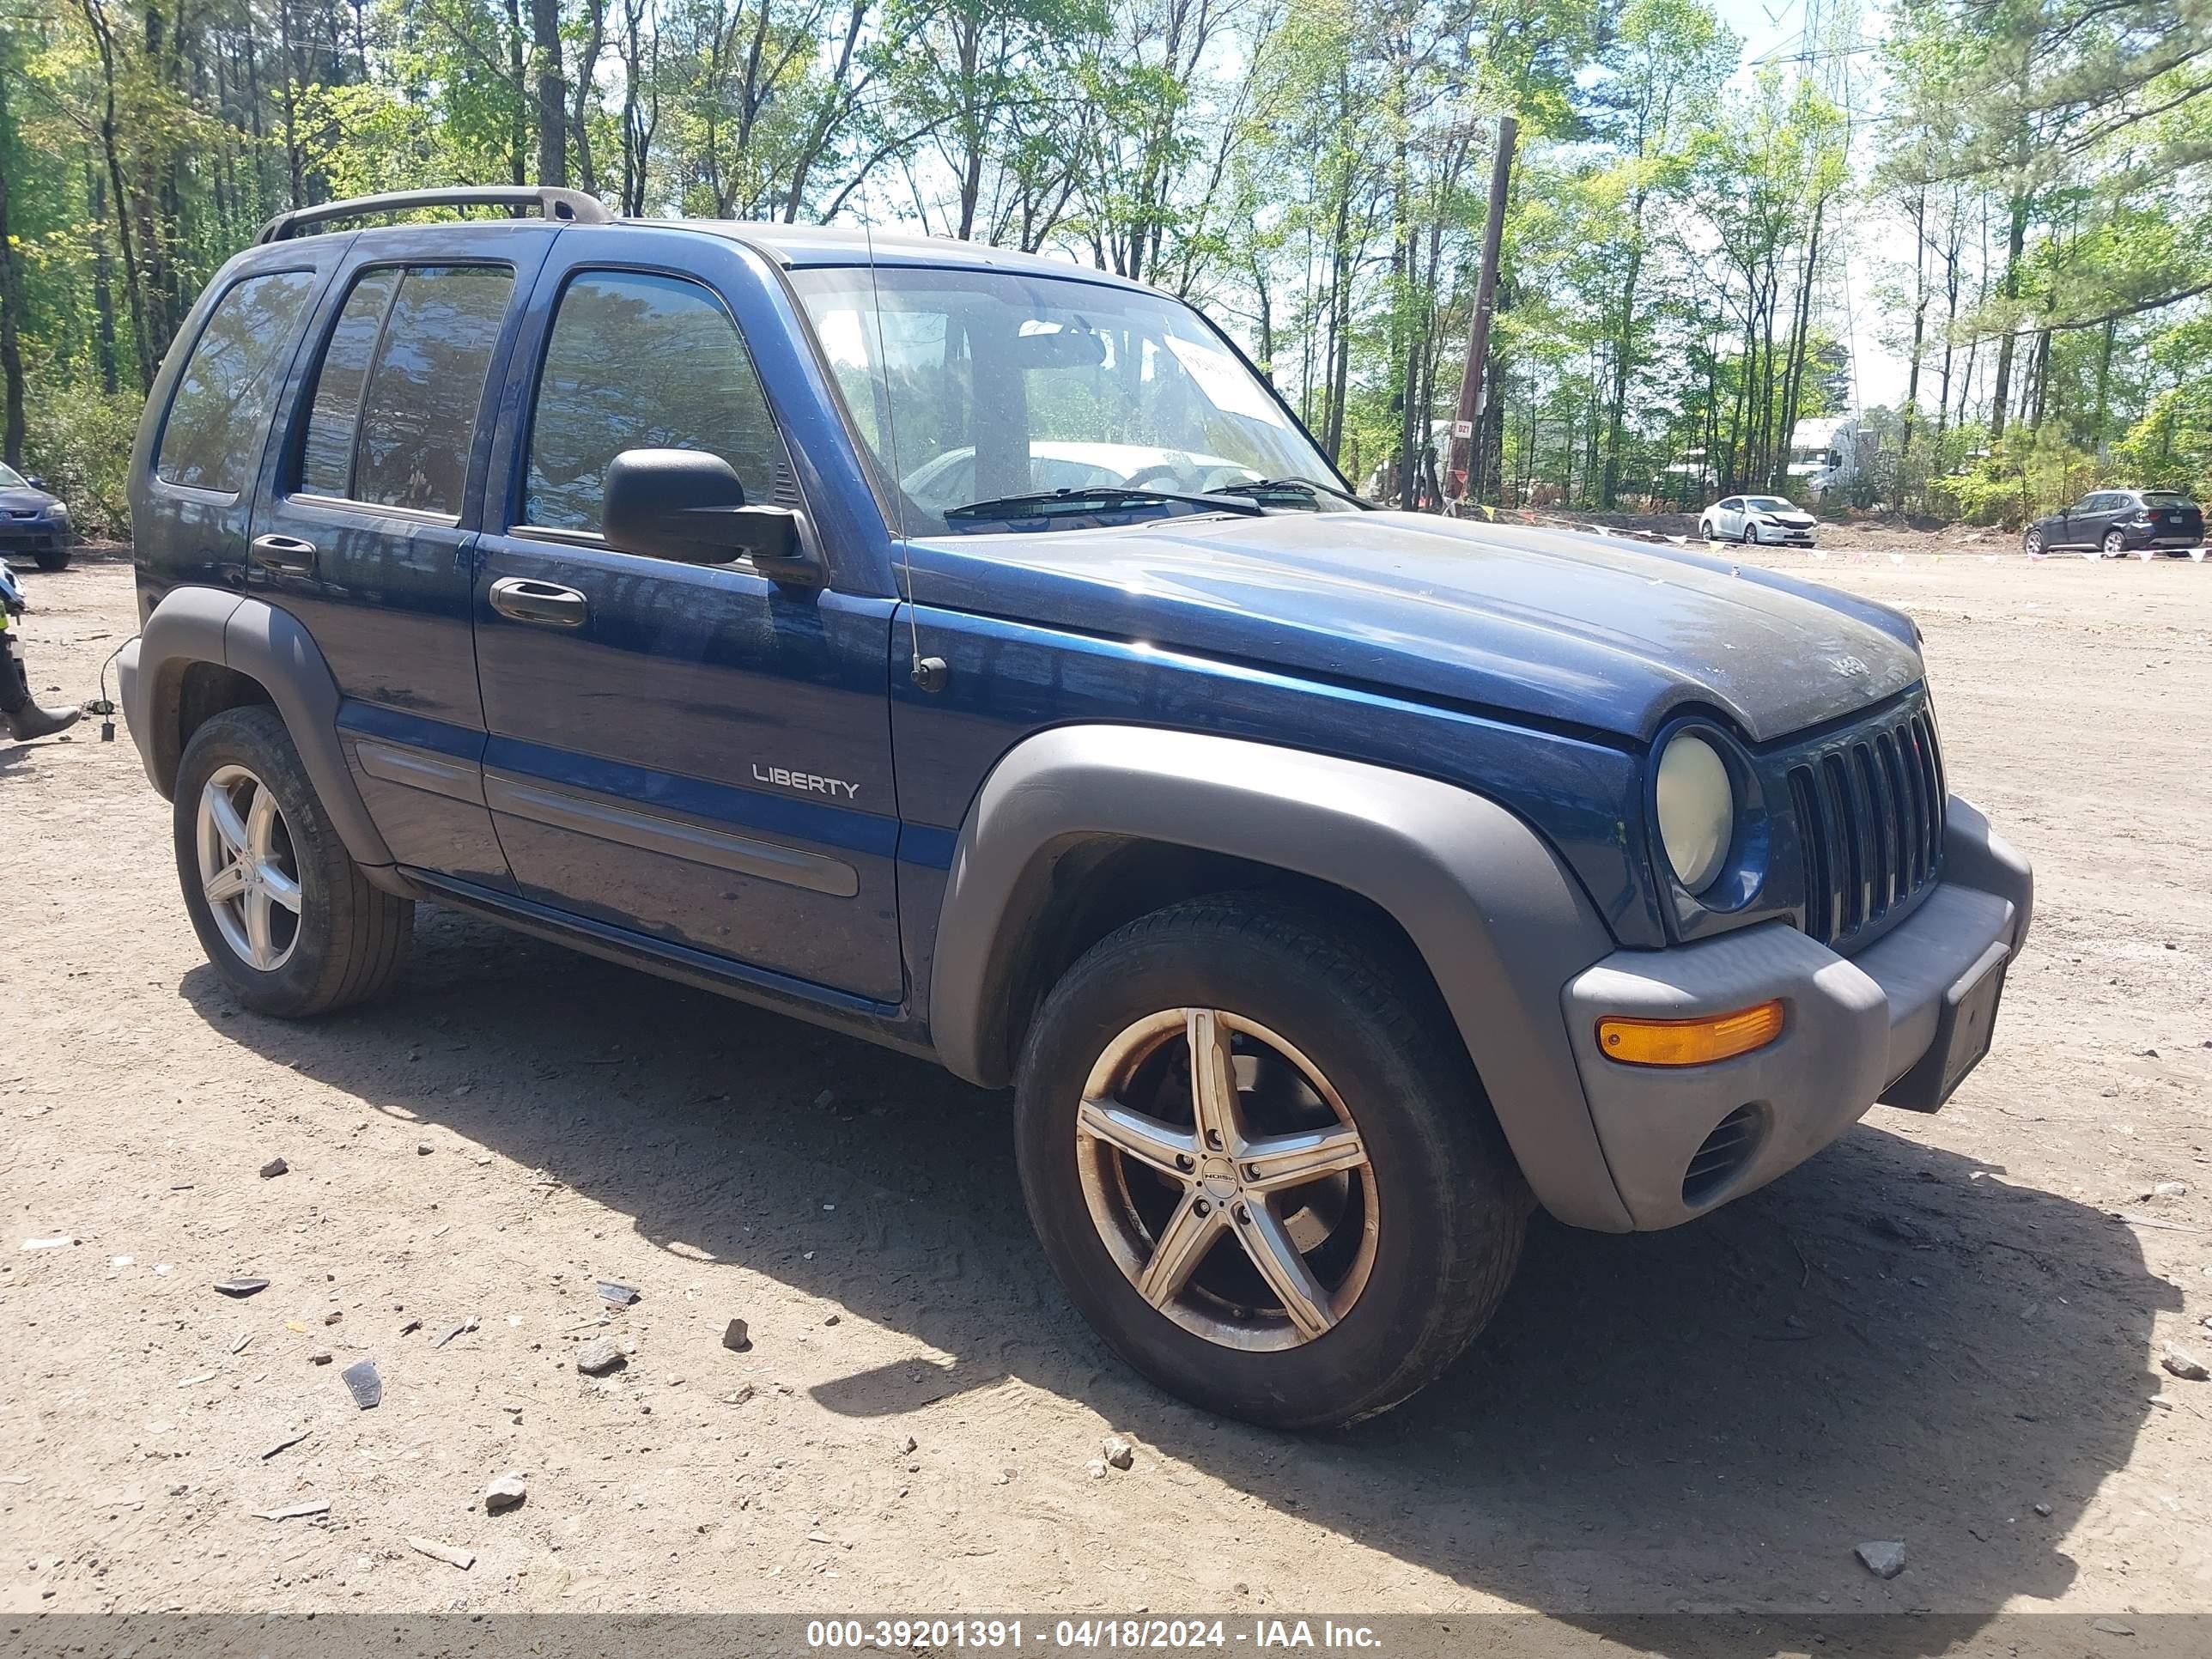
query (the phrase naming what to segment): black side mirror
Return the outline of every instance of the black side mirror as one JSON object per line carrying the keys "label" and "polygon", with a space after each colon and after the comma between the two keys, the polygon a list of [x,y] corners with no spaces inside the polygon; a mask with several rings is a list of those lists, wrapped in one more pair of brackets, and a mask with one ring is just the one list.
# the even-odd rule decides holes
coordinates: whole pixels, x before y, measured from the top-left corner
{"label": "black side mirror", "polygon": [[676,449],[633,449],[620,453],[608,466],[604,478],[602,528],[607,544],[623,551],[701,564],[723,564],[744,556],[771,580],[821,585],[823,573],[801,542],[798,515],[787,507],[747,505],[742,483],[726,459],[708,453]]}
{"label": "black side mirror", "polygon": [[27,476],[25,480],[30,489],[44,491],[46,488],[46,482],[43,477],[36,476]]}

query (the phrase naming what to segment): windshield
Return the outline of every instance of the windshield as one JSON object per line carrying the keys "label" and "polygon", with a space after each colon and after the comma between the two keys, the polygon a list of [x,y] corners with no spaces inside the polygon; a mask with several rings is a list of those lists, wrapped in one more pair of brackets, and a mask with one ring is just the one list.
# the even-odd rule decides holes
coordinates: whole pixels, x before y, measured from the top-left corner
{"label": "windshield", "polygon": [[[1298,497],[1311,510],[1349,509],[1334,471],[1290,420],[1270,391],[1192,310],[1163,296],[1087,282],[1001,270],[977,271],[893,266],[812,270],[791,273],[879,477],[896,481],[905,534],[944,532],[948,512],[986,501],[993,510],[958,515],[960,529],[997,529],[1022,514],[1007,499],[1043,491],[1122,488],[1197,495],[1265,480],[1309,478],[1322,487]],[[1189,503],[1122,502],[1120,511],[1203,511]],[[1085,513],[1053,522],[1095,525],[1098,515]]]}
{"label": "windshield", "polygon": [[0,488],[27,488],[27,483],[23,476],[3,464],[0,464]]}
{"label": "windshield", "polygon": [[1796,511],[1794,504],[1784,499],[1770,496],[1747,497],[1746,505],[1750,510],[1771,514]]}

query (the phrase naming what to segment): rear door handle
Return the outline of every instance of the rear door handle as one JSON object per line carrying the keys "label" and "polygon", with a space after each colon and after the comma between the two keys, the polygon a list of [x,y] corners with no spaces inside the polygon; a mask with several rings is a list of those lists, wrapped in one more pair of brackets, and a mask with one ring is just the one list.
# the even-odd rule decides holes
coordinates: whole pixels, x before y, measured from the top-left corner
{"label": "rear door handle", "polygon": [[512,577],[496,580],[490,587],[490,601],[494,609],[503,616],[520,622],[570,628],[580,626],[587,617],[588,605],[586,595],[577,590],[537,580]]}
{"label": "rear door handle", "polygon": [[312,574],[315,569],[318,550],[313,544],[299,538],[276,534],[266,534],[253,539],[251,550],[259,562],[270,569],[292,574]]}

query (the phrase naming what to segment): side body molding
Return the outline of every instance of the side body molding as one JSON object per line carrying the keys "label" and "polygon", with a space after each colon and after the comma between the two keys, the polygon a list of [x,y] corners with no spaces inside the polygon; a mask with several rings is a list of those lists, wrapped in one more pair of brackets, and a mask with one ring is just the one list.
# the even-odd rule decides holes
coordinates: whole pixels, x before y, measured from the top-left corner
{"label": "side body molding", "polygon": [[1012,1081],[1012,964],[1022,937],[1048,910],[1058,861],[1082,842],[1101,836],[1147,840],[1248,859],[1347,889],[1376,904],[1405,928],[1439,986],[1522,1170],[1540,1201],[1565,1223],[1604,1231],[1629,1231],[1632,1221],[1607,1171],[1559,1009],[1562,987],[1614,948],[1610,935],[1577,884],[1532,830],[1498,805],[1446,783],[1377,767],[1230,738],[1096,724],[1060,727],[1029,738],[1005,756],[986,781],[961,830],[940,915],[930,996],[930,1034],[941,1060],[958,1076],[994,1088]]}
{"label": "side body molding", "polygon": [[143,629],[136,655],[136,673],[125,676],[125,714],[151,782],[166,797],[172,796],[181,751],[178,708],[185,672],[195,662],[221,665],[248,676],[263,686],[283,718],[317,793],[356,861],[369,870],[392,867],[395,860],[368,812],[344,761],[336,727],[340,695],[326,661],[305,628],[290,614],[262,601],[210,587],[176,587],[162,599]]}

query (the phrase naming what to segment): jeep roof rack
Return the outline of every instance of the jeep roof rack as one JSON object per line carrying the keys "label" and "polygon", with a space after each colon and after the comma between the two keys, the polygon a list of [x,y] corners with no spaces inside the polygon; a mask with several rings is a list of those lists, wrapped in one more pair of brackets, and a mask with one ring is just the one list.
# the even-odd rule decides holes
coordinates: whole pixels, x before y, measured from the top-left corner
{"label": "jeep roof rack", "polygon": [[262,228],[256,240],[258,244],[273,243],[301,234],[307,228],[343,218],[439,207],[481,207],[537,208],[546,219],[590,224],[614,223],[614,217],[597,198],[580,191],[550,186],[487,185],[422,189],[355,198],[289,210],[275,216]]}

